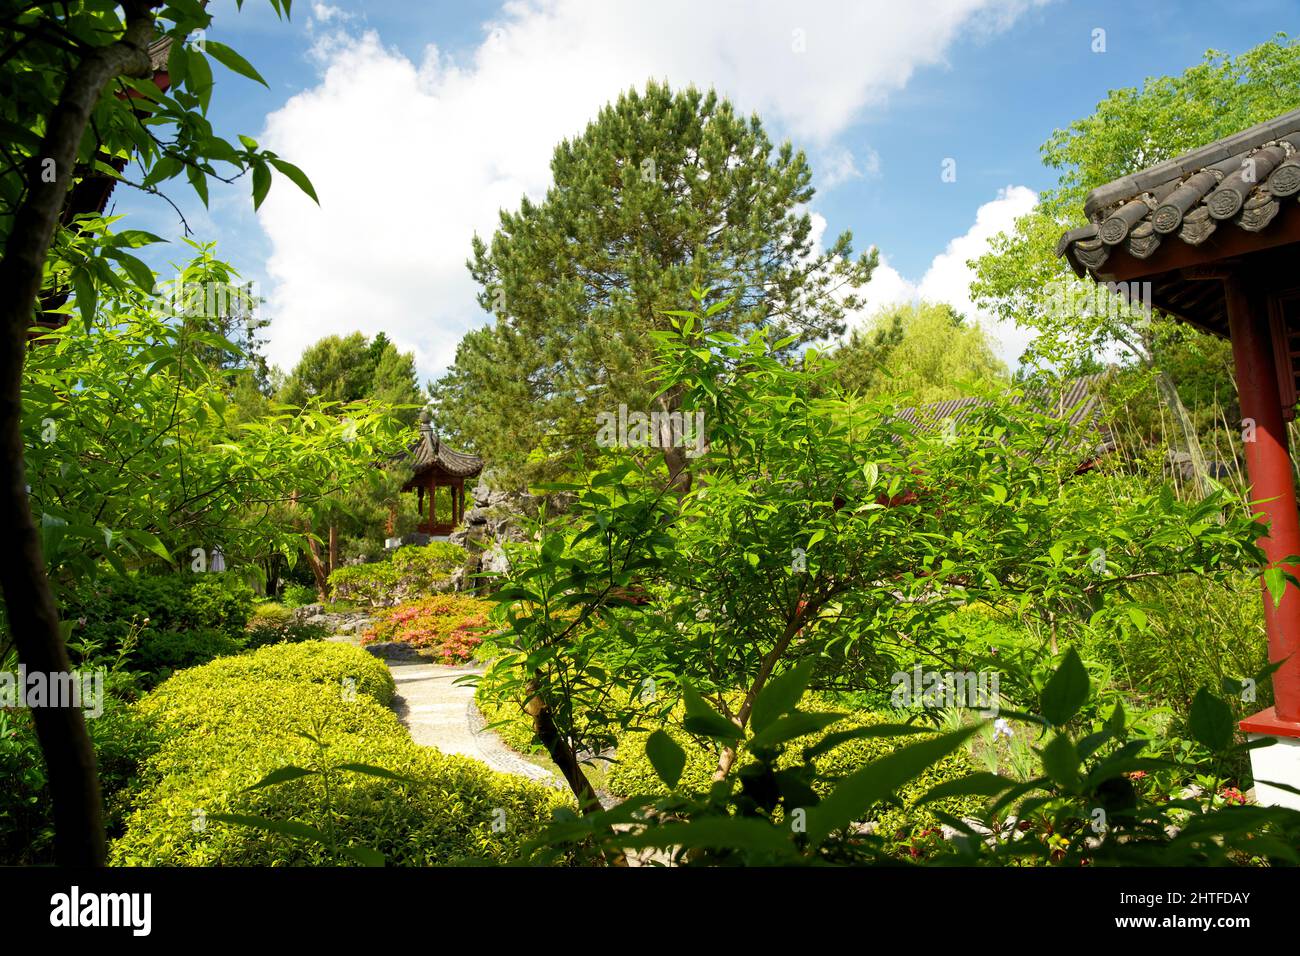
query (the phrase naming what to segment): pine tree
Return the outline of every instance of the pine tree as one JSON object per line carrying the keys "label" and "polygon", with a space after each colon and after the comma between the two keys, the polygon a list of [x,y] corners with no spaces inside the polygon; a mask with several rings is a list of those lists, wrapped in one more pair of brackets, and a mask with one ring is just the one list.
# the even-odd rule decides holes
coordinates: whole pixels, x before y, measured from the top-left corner
{"label": "pine tree", "polygon": [[[457,444],[482,453],[499,476],[527,479],[564,470],[575,451],[594,447],[597,414],[625,402],[631,410],[676,409],[677,395],[656,396],[649,370],[654,362],[651,333],[670,326],[662,311],[690,308],[692,286],[711,288],[710,301],[732,300],[729,306],[711,316],[709,330],[747,334],[759,327],[798,337],[793,346],[843,331],[844,312],[861,306],[855,291],[867,281],[876,262],[874,251],[854,259],[849,232],[819,252],[806,206],[813,196],[809,163],[787,142],[774,150],[757,116],[745,119],[713,92],[679,91],[652,82],[643,93],[630,91],[602,110],[581,136],[558,145],[552,160],[553,185],[540,204],[524,198],[516,212],[503,211],[490,244],[475,236],[469,268],[480,287],[479,302],[496,321],[464,336],[449,372],[432,387],[439,425]],[[671,474],[685,462],[670,449],[664,453]]]}

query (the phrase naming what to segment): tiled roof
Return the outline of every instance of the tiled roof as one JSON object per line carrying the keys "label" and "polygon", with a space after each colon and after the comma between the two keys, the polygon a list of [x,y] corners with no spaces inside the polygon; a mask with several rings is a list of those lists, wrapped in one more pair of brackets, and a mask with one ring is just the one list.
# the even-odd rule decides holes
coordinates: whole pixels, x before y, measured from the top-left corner
{"label": "tiled roof", "polygon": [[1100,270],[1117,246],[1138,259],[1147,259],[1165,243],[1179,242],[1198,247],[1223,227],[1258,233],[1266,229],[1278,215],[1282,202],[1300,193],[1300,108],[1281,116],[1093,190],[1086,197],[1084,211],[1091,223],[1064,233],[1056,246],[1057,256],[1066,255],[1077,274]]}
{"label": "tiled roof", "polygon": [[[1012,404],[1024,404],[1038,412],[1053,415],[1067,421],[1073,426],[1089,428],[1097,433],[1100,439],[1097,454],[1113,450],[1115,443],[1102,417],[1102,407],[1099,395],[1100,388],[1109,373],[1103,372],[1067,380],[1058,387],[1048,388],[1039,386],[1008,395]],[[948,419],[959,421],[988,402],[978,397],[963,397],[942,402],[898,409],[897,417],[911,424],[920,432],[938,431]]]}
{"label": "tiled roof", "polygon": [[482,471],[483,461],[479,457],[456,451],[446,446],[432,430],[425,425],[421,425],[419,435],[408,447],[407,457],[413,468],[415,475],[419,475],[437,466],[452,477],[469,478],[477,475]]}
{"label": "tiled roof", "polygon": [[156,72],[165,71],[168,65],[172,44],[172,37],[163,35],[151,43],[148,49],[152,69]]}

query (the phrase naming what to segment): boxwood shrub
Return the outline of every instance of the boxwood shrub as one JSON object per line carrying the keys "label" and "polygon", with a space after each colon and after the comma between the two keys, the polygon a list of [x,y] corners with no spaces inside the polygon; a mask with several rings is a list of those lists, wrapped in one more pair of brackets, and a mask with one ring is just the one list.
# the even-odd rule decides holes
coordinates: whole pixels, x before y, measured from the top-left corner
{"label": "boxwood shrub", "polygon": [[126,833],[112,844],[111,859],[118,865],[317,865],[339,863],[326,847],[304,840],[207,819],[207,814],[238,813],[325,827],[322,781],[317,776],[245,793],[270,771],[288,765],[309,766],[317,747],[300,733],[320,727],[330,763],[353,762],[379,766],[419,782],[401,783],[353,773],[336,773],[331,787],[340,843],[379,849],[393,866],[505,861],[566,802],[561,792],[495,772],[468,758],[449,756],[415,744],[387,706],[394,686],[386,666],[361,649],[341,644],[312,643],[272,646],[176,674],[137,704],[141,713],[154,721],[161,747],[146,763],[144,784],[126,821]]}

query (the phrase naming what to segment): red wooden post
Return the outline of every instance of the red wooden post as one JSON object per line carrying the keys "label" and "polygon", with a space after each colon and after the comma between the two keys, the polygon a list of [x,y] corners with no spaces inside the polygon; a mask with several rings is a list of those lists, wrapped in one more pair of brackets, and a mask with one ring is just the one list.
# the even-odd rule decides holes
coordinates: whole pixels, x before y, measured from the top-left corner
{"label": "red wooden post", "polygon": [[[1244,443],[1254,512],[1269,523],[1270,533],[1259,542],[1271,564],[1300,553],[1300,521],[1267,312],[1260,296],[1249,293],[1240,277],[1232,276],[1224,282],[1236,376],[1243,418],[1254,422],[1254,440]],[[1270,661],[1287,660],[1273,676],[1275,706],[1243,721],[1241,727],[1247,732],[1300,738],[1300,589],[1288,584],[1280,605],[1275,607],[1271,596],[1261,582]],[[1297,566],[1289,565],[1286,569],[1297,574]]]}

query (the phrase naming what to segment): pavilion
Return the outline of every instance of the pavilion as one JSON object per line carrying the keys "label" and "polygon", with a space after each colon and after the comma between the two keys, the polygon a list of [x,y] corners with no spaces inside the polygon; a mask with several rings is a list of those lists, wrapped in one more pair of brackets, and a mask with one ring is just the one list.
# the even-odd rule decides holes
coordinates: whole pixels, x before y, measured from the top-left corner
{"label": "pavilion", "polygon": [[[1300,523],[1286,423],[1295,417],[1300,350],[1300,110],[1296,110],[1091,191],[1083,209],[1090,223],[1064,233],[1056,248],[1080,277],[1088,276],[1135,301],[1142,299],[1158,310],[1232,342],[1253,511],[1271,530],[1259,542],[1270,564],[1295,575],[1300,553]],[[1300,788],[1300,588],[1289,584],[1278,606],[1262,587],[1269,660],[1282,663],[1273,676],[1275,705],[1240,722],[1249,739],[1275,738],[1276,745],[1251,750],[1258,803],[1300,808],[1300,795],[1283,787]]]}
{"label": "pavilion", "polygon": [[[480,475],[483,467],[482,458],[452,450],[433,431],[426,411],[420,418],[417,436],[409,446],[404,458],[413,468],[413,475],[403,486],[402,491],[416,490],[418,500],[418,509],[421,520],[417,525],[418,532],[436,537],[449,535],[465,518],[465,480]],[[424,508],[426,494],[429,500],[429,510],[426,518]]]}

